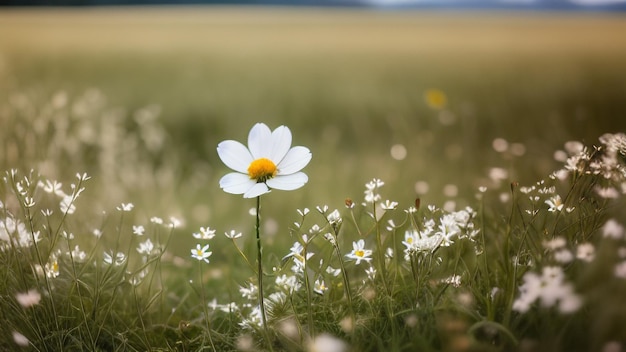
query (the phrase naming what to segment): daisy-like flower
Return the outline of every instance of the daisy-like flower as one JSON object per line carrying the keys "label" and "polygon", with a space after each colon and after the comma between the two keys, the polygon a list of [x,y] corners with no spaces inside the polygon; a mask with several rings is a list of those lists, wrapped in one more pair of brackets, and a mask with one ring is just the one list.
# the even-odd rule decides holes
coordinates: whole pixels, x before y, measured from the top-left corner
{"label": "daisy-like flower", "polygon": [[322,295],[328,290],[328,288],[325,284],[324,280],[317,279],[314,284],[314,292],[319,294]]}
{"label": "daisy-like flower", "polygon": [[222,177],[219,182],[220,186],[225,192],[233,194],[243,194],[243,198],[253,198],[269,192],[273,189],[286,190],[296,190],[308,182],[308,176],[301,171],[311,160],[312,155],[309,149],[301,146],[291,147],[292,138],[291,131],[285,126],[280,126],[273,131],[266,125],[262,123],[256,123],[249,132],[248,141],[248,148],[239,142],[232,140],[227,140],[220,143],[217,148],[218,155],[225,165],[235,171]]}
{"label": "daisy-like flower", "polygon": [[562,210],[564,205],[560,196],[559,195],[556,195],[545,201],[545,202],[549,207],[548,211],[553,212],[560,211]]}
{"label": "daisy-like flower", "polygon": [[365,249],[365,241],[362,239],[356,242],[353,242],[353,248],[352,252],[346,255],[347,258],[355,260],[357,265],[363,260],[367,262],[372,260],[371,256],[372,250]]}
{"label": "daisy-like flower", "polygon": [[208,244],[203,247],[199,244],[198,243],[195,249],[191,249],[191,254],[192,258],[194,258],[200,261],[204,261],[209,264],[209,259],[208,259],[212,254],[213,253],[209,251],[209,246]]}

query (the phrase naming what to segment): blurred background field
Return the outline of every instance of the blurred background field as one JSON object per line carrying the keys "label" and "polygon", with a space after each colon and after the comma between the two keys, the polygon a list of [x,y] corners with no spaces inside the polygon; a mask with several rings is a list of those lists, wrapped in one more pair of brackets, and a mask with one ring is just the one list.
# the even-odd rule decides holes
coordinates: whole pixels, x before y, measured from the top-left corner
{"label": "blurred background field", "polygon": [[[215,149],[220,140],[231,139],[245,141],[254,122],[266,122],[272,129],[284,123],[293,130],[294,144],[308,146],[314,158],[305,170],[311,181],[296,192],[274,192],[263,200],[266,237],[286,235],[300,208],[325,204],[341,209],[347,196],[361,202],[365,183],[376,176],[387,182],[383,194],[407,208],[419,196],[424,204],[442,204],[451,198],[460,205],[475,205],[478,186],[487,186],[496,196],[508,190],[509,181],[532,184],[559,167],[552,154],[571,139],[593,144],[602,133],[626,131],[626,36],[626,21],[622,14],[594,13],[538,13],[415,11],[404,12],[343,9],[259,7],[204,7],[200,6],[45,9],[3,9],[0,15],[0,168],[36,169],[45,177],[68,183],[76,172],[87,172],[92,176],[77,216],[92,217],[123,202],[134,202],[138,224],[152,216],[183,218],[184,227],[174,248],[185,256],[199,225],[216,228],[219,234],[232,229],[253,235],[253,218],[247,214],[255,202],[221,192],[217,180],[229,170],[218,160]],[[488,176],[494,166],[507,171],[500,183]]]}

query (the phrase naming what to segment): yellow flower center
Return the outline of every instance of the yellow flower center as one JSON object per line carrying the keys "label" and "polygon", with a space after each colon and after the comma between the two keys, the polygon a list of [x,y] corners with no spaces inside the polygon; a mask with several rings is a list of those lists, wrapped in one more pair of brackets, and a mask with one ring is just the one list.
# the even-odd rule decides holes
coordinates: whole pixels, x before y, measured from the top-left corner
{"label": "yellow flower center", "polygon": [[363,250],[357,250],[356,252],[355,250],[355,255],[359,257],[364,257],[365,253]]}
{"label": "yellow flower center", "polygon": [[266,158],[260,158],[253,161],[249,166],[247,171],[250,179],[254,179],[258,182],[264,182],[269,179],[275,176],[277,172],[277,168],[273,161]]}

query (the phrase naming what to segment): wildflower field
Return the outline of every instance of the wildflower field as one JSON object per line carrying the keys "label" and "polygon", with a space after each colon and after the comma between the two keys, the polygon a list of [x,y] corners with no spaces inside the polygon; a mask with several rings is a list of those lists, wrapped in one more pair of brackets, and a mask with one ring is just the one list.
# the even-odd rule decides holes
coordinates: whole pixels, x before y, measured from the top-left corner
{"label": "wildflower field", "polygon": [[401,12],[346,9],[190,7],[82,9],[10,9],[0,14],[0,351],[50,351],[626,351],[626,210],[626,37],[626,20],[619,14]]}

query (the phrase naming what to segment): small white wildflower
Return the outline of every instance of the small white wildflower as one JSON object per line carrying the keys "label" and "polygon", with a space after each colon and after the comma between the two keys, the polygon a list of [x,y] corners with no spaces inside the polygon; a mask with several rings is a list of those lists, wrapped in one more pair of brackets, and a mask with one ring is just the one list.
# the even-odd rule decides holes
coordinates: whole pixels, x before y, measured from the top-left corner
{"label": "small white wildflower", "polygon": [[30,208],[34,207],[36,203],[32,197],[28,197],[28,196],[24,198],[24,207],[29,208]]}
{"label": "small white wildflower", "polygon": [[314,284],[314,292],[319,294],[322,295],[328,290],[328,287],[325,285],[324,280],[317,279]]}
{"label": "small white wildflower", "polygon": [[341,272],[341,269],[336,269],[330,266],[329,265],[326,269],[326,273],[327,273],[335,277],[339,276]]}
{"label": "small white wildflower", "polygon": [[542,243],[545,248],[553,251],[561,248],[565,246],[566,242],[565,238],[561,237],[556,237],[556,238],[549,240],[544,240]]}
{"label": "small white wildflower", "polygon": [[200,227],[200,233],[193,233],[193,237],[197,239],[208,240],[212,239],[216,236],[215,235],[216,230],[212,229],[208,227]]}
{"label": "small white wildflower", "polygon": [[123,203],[119,206],[115,208],[119,211],[128,212],[129,212],[134,208],[134,204],[130,203]]}
{"label": "small white wildflower", "polygon": [[356,242],[353,242],[353,248],[352,252],[346,255],[347,258],[355,260],[357,265],[363,260],[367,262],[372,261],[371,255],[373,250],[365,249],[365,242],[362,238]]}
{"label": "small white wildflower", "polygon": [[302,209],[297,209],[297,211],[300,215],[301,216],[303,217],[307,215],[310,211],[308,208],[303,208],[305,209],[300,210]]}
{"label": "small white wildflower", "polygon": [[583,261],[588,262],[592,262],[595,257],[595,247],[590,243],[583,243],[578,245],[577,250],[576,258]]}
{"label": "small white wildflower", "polygon": [[90,179],[92,178],[86,173],[82,173],[84,174],[77,173],[76,176],[79,181],[86,181]]}
{"label": "small white wildflower", "polygon": [[71,255],[74,261],[77,262],[82,263],[86,261],[87,255],[84,251],[80,250],[79,246],[77,244],[74,249],[71,253]]}
{"label": "small white wildflower", "polygon": [[448,284],[453,286],[457,288],[461,286],[461,276],[459,275],[454,275],[440,280],[441,283]]}
{"label": "small white wildflower", "polygon": [[26,347],[30,345],[30,343],[29,339],[22,334],[16,331],[13,331],[12,334],[13,339],[15,343],[19,346],[24,347]]}
{"label": "small white wildflower", "polygon": [[144,226],[140,225],[133,225],[133,234],[137,235],[138,236],[143,236],[145,232],[145,230]]}
{"label": "small white wildflower", "polygon": [[173,228],[178,228],[182,225],[182,221],[179,219],[173,216],[170,217],[170,222],[168,225],[168,227]]}
{"label": "small white wildflower", "polygon": [[386,201],[380,204],[382,209],[385,210],[395,210],[398,205],[398,203],[394,201],[386,200]]}
{"label": "small white wildflower", "polygon": [[290,277],[284,274],[280,276],[277,276],[275,280],[276,286],[290,293],[292,293],[298,291],[301,287],[300,283],[298,282],[297,277],[292,275]]}
{"label": "small white wildflower", "polygon": [[553,212],[560,211],[563,209],[564,205],[560,196],[559,195],[555,195],[549,199],[544,202],[549,206],[549,207],[548,211]]}
{"label": "small white wildflower", "polygon": [[140,254],[150,255],[153,251],[154,250],[154,246],[150,239],[148,238],[146,241],[139,243],[139,247],[137,248],[137,252]]}
{"label": "small white wildflower", "polygon": [[315,224],[309,229],[309,234],[313,235],[319,233],[320,229],[319,225]]}
{"label": "small white wildflower", "polygon": [[603,235],[605,238],[620,239],[624,236],[624,226],[620,224],[615,220],[613,219],[609,219],[605,224],[602,229]]}
{"label": "small white wildflower", "polygon": [[342,220],[341,216],[338,210],[336,209],[327,215],[327,219],[330,224],[333,225],[341,224]]}
{"label": "small white wildflower", "polygon": [[369,280],[375,280],[377,272],[376,268],[372,266],[369,267],[369,268],[365,270],[365,272]]}
{"label": "small white wildflower", "polygon": [[60,209],[62,213],[71,214],[75,212],[76,208],[74,204],[73,205],[74,198],[71,196],[67,196],[63,197],[60,203]]}
{"label": "small white wildflower", "polygon": [[391,231],[393,231],[398,227],[392,219],[389,219],[387,222],[386,230]]}
{"label": "small white wildflower", "polygon": [[619,198],[620,194],[617,189],[616,189],[612,187],[605,187],[607,188],[597,186],[595,189],[596,193],[602,198],[609,199],[614,199]]}
{"label": "small white wildflower", "polygon": [[241,232],[237,232],[234,230],[229,231],[231,232],[225,232],[225,236],[230,239],[236,239],[242,237],[242,233]]}
{"label": "small white wildflower", "polygon": [[151,217],[150,220],[151,223],[162,225],[163,223],[163,219],[159,217]]}
{"label": "small white wildflower", "polygon": [[203,262],[209,263],[209,259],[208,259],[212,254],[213,253],[209,251],[209,244],[207,244],[203,247],[199,244],[198,243],[195,249],[191,249],[191,254],[192,258],[194,258],[200,261],[205,261]]}
{"label": "small white wildflower", "polygon": [[326,212],[327,212],[329,208],[328,205],[324,205],[322,206],[316,206],[317,211],[322,214],[326,214]]}
{"label": "small white wildflower", "polygon": [[94,229],[92,232],[92,233],[96,238],[100,238],[102,236],[103,232],[99,229]]}
{"label": "small white wildflower", "polygon": [[59,276],[60,274],[60,270],[59,266],[58,261],[56,258],[52,258],[50,262],[45,265],[45,272],[47,277],[50,278],[55,278]]}
{"label": "small white wildflower", "polygon": [[38,184],[38,186],[42,188],[46,193],[53,193],[60,197],[62,197],[66,196],[62,189],[62,184],[54,180],[53,181],[47,180],[46,179],[45,185],[41,180]]}
{"label": "small white wildflower", "polygon": [[253,300],[257,298],[257,294],[258,290],[257,286],[251,283],[249,283],[248,287],[240,287],[239,291],[243,298],[245,298],[249,300]]}
{"label": "small white wildflower", "polygon": [[105,264],[119,266],[123,264],[126,260],[126,255],[122,252],[113,253],[111,252],[104,252],[104,255],[103,260]]}
{"label": "small white wildflower", "polygon": [[563,248],[554,253],[554,259],[559,263],[566,264],[571,262],[574,258],[572,252],[567,249]]}
{"label": "small white wildflower", "polygon": [[15,297],[18,303],[24,308],[28,308],[33,306],[39,304],[39,303],[41,299],[41,294],[35,289],[30,289],[28,292],[24,293],[16,293]]}
{"label": "small white wildflower", "polygon": [[348,350],[348,345],[343,341],[327,333],[323,333],[315,337],[314,339],[310,341],[307,347],[307,352],[344,352]]}

